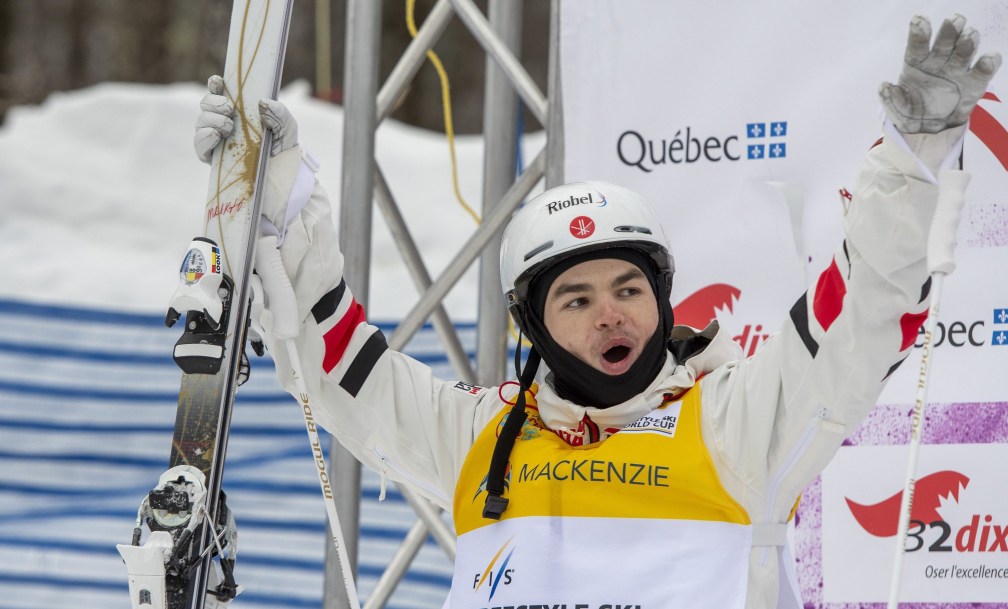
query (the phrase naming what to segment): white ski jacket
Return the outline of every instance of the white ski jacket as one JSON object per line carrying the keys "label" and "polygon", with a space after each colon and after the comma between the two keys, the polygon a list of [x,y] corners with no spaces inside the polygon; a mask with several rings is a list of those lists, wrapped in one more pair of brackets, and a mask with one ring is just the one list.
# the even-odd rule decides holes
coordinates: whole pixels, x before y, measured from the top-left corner
{"label": "white ski jacket", "polygon": [[[926,240],[938,193],[933,176],[959,154],[964,126],[933,135],[901,136],[893,130],[869,154],[844,215],[845,240],[814,286],[798,298],[783,329],[745,360],[738,346],[713,324],[702,333],[711,342],[701,351],[681,361],[669,360],[649,388],[629,401],[606,409],[587,408],[559,398],[545,382],[536,397],[542,422],[565,438],[583,437],[585,416],[602,428],[622,429],[656,408],[664,395],[701,384],[702,437],[723,487],[762,530],[750,551],[747,608],[802,607],[783,532],[802,490],[823,470],[845,438],[854,431],[875,403],[889,374],[908,356],[928,307]],[[297,342],[315,418],[365,465],[417,489],[441,507],[450,510],[460,468],[477,435],[506,405],[501,400],[498,387],[484,388],[434,378],[426,366],[388,348],[382,332],[370,325],[342,279],[342,262],[325,195],[295,148],[276,156],[271,164],[265,207],[278,227],[287,204],[305,207],[288,230],[281,253],[295,289],[303,322]],[[270,335],[267,314],[265,338],[285,389],[296,393],[283,343]],[[679,326],[673,334],[681,338],[701,333]],[[513,384],[502,391],[508,399],[516,392]]]}

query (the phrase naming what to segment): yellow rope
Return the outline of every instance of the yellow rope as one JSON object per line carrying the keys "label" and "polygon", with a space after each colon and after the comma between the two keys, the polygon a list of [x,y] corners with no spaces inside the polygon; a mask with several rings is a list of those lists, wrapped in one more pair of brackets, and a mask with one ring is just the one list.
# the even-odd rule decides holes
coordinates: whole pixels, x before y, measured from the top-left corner
{"label": "yellow rope", "polygon": [[[508,332],[511,338],[518,342],[519,337],[515,323],[513,317],[509,314],[507,315],[508,327]],[[532,343],[528,339],[523,336],[521,339],[521,346],[526,347],[531,347]]]}
{"label": "yellow rope", "polygon": [[[454,135],[451,108],[449,79],[446,72],[438,56],[433,50],[428,50],[427,55],[438,74],[441,86],[445,131],[448,142],[451,161],[453,187],[457,200],[466,212],[479,224],[480,218],[466,202],[459,189],[457,162],[454,143]],[[412,38],[416,38],[418,32],[414,19],[415,5],[415,0],[406,0],[406,13],[407,27]],[[507,314],[508,326],[508,333],[514,340],[518,341],[518,334],[512,317]],[[523,337],[520,343],[526,347],[530,347],[531,343]]]}
{"label": "yellow rope", "polygon": [[[448,76],[437,54],[432,50],[428,50],[426,54],[438,74],[440,80],[442,97],[445,131],[449,145],[453,186],[456,198],[465,211],[479,224],[480,218],[466,202],[461,193],[458,180],[458,172],[451,110],[450,91]],[[414,18],[415,0],[406,0],[406,13],[407,27],[411,36],[415,38],[418,33]]]}

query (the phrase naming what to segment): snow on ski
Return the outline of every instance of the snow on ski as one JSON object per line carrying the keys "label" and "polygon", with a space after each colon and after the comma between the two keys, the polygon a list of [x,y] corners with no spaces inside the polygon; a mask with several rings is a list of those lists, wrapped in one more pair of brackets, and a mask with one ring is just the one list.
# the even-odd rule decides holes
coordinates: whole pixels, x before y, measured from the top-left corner
{"label": "snow on ski", "polygon": [[[236,107],[234,134],[214,153],[205,210],[203,235],[194,239],[182,261],[179,287],[170,304],[165,324],[173,325],[184,315],[184,331],[174,350],[175,360],[183,371],[168,468],[141,504],[132,543],[117,545],[128,567],[132,607],[155,609],[222,609],[240,590],[232,575],[236,546],[235,522],[226,505],[221,485],[232,408],[243,365],[248,316],[249,284],[260,209],[259,186],[267,168],[271,134],[260,125],[257,100],[277,97],[293,0],[234,0],[224,72],[225,91]],[[150,532],[141,546],[144,526]]]}

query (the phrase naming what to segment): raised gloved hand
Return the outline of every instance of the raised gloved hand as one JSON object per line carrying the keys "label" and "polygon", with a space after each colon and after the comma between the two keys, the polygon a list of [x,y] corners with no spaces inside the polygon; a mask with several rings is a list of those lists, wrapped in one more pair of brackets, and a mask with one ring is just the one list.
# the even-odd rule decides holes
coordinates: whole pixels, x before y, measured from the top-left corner
{"label": "raised gloved hand", "polygon": [[966,20],[960,14],[944,21],[931,45],[931,24],[925,17],[916,16],[911,21],[903,68],[897,85],[883,82],[878,91],[888,116],[901,133],[934,133],[965,124],[1002,62],[999,53],[987,53],[970,65],[979,43],[979,33],[974,29],[965,27]]}
{"label": "raised gloved hand", "polygon": [[[205,163],[210,163],[214,151],[221,142],[233,133],[235,109],[230,99],[224,95],[225,89],[223,78],[215,74],[208,79],[207,87],[208,91],[200,102],[201,111],[195,126],[194,147],[199,159]],[[273,132],[270,154],[274,156],[299,144],[297,123],[285,105],[276,100],[264,99],[257,102],[262,124]]]}
{"label": "raised gloved hand", "polygon": [[[288,339],[296,334],[297,324],[308,316],[311,308],[327,290],[332,289],[342,278],[343,261],[327,195],[314,178],[318,167],[313,158],[298,147],[298,124],[284,104],[266,98],[257,104],[263,126],[273,132],[271,159],[262,189],[263,195],[259,228],[261,241],[257,249],[256,269],[261,279],[252,315],[259,326],[257,334]],[[208,91],[201,101],[201,112],[197,120],[194,141],[196,153],[202,161],[210,163],[214,151],[234,130],[235,106],[225,94],[224,80],[219,76],[212,76],[208,81]]]}

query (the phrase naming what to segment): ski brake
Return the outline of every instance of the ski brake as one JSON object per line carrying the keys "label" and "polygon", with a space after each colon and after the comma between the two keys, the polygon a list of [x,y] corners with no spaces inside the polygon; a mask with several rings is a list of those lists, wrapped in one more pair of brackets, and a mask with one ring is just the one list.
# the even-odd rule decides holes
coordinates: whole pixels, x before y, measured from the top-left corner
{"label": "ski brake", "polygon": [[[211,522],[205,507],[206,490],[204,474],[193,466],[179,465],[161,474],[157,487],[149,493],[140,506],[131,544],[121,544],[117,547],[127,566],[132,609],[175,609],[188,606],[188,598],[167,598],[169,589],[178,597],[188,597],[186,582],[203,559],[198,553],[200,524],[206,524],[212,532],[213,542],[206,550],[214,553],[216,568],[210,570],[205,607],[209,609],[223,609],[244,588],[235,583],[233,573],[237,549],[237,531],[234,518],[221,491],[218,522]],[[150,532],[141,546],[144,527]]]}

